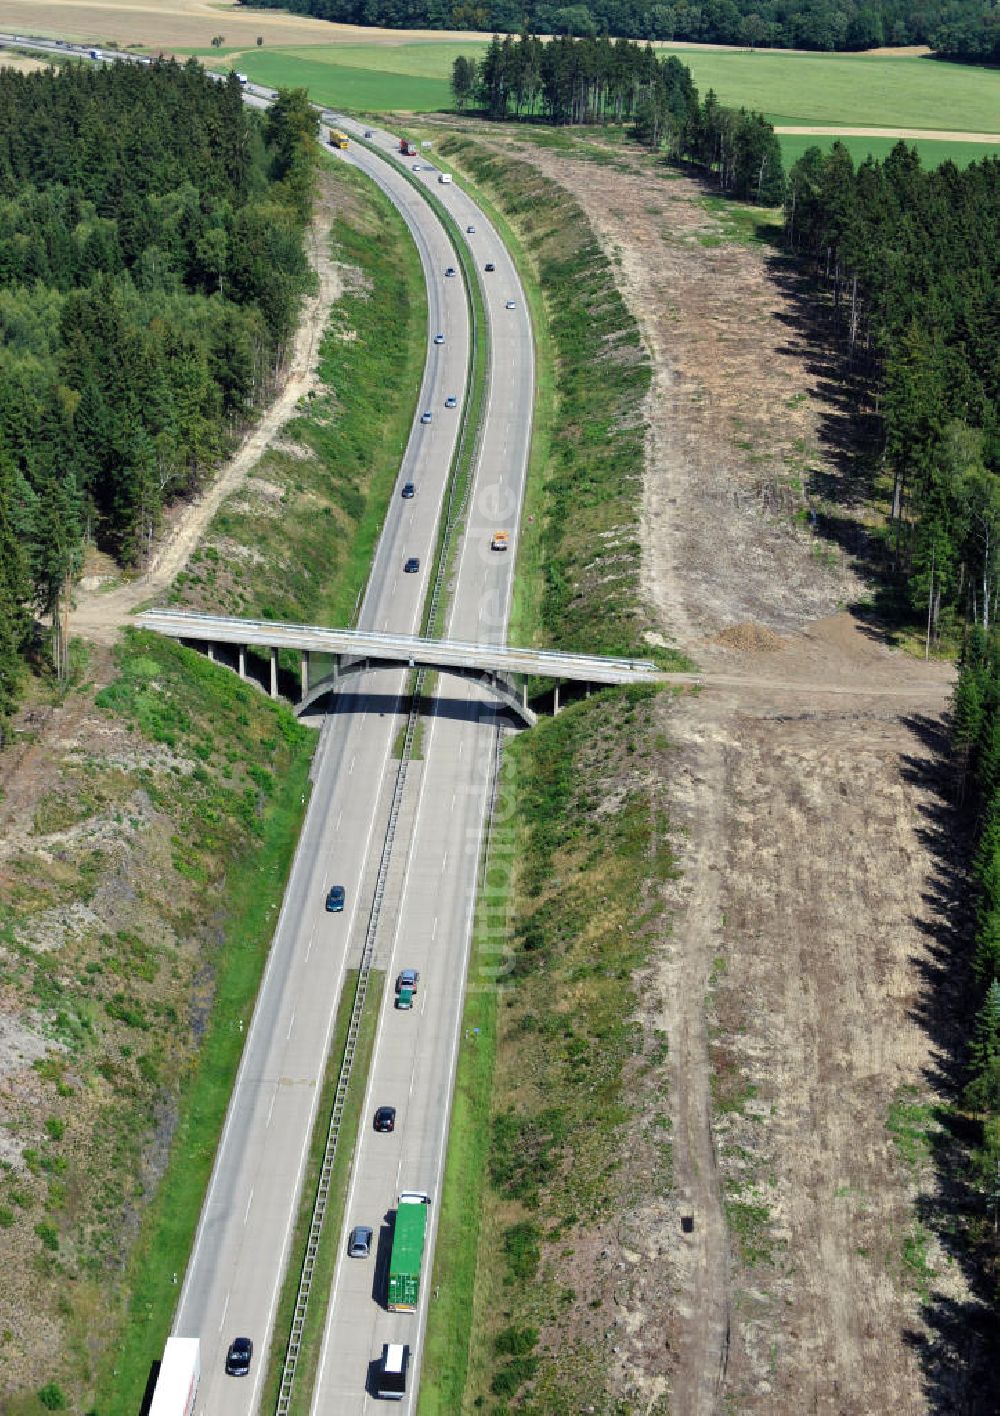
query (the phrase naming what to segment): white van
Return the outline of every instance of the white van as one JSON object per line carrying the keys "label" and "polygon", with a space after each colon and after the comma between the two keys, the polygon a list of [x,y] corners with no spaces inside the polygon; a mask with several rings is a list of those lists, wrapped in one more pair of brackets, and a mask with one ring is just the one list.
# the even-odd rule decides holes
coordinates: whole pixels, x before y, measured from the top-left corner
{"label": "white van", "polygon": [[440,184],[451,184],[453,180],[451,173],[440,173],[438,180]]}
{"label": "white van", "polygon": [[375,1395],[381,1399],[402,1400],[406,1393],[406,1376],[409,1357],[409,1346],[402,1344],[386,1344],[383,1348],[382,1359],[378,1366]]}

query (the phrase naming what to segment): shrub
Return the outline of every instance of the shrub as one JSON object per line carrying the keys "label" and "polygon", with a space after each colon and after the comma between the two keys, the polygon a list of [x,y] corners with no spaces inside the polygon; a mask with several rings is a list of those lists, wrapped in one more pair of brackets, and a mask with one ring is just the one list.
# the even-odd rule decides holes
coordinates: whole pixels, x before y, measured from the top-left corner
{"label": "shrub", "polygon": [[55,1383],[50,1382],[38,1391],[38,1400],[46,1410],[57,1411],[67,1409],[67,1401],[60,1387]]}

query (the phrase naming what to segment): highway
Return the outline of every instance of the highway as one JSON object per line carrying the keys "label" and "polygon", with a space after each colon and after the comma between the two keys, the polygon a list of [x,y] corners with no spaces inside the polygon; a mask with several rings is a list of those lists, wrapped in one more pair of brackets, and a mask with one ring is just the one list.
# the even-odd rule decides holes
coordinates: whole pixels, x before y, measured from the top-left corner
{"label": "highway", "polygon": [[[400,872],[398,904],[386,911],[385,964],[390,978],[371,1070],[345,1216],[345,1235],[357,1222],[371,1225],[380,1239],[372,1261],[351,1260],[340,1245],[312,1412],[358,1413],[374,1404],[363,1386],[369,1365],[387,1342],[407,1342],[415,1355],[403,1411],[415,1411],[434,1240],[438,1213],[483,827],[490,792],[497,730],[493,708],[477,689],[462,687],[456,712],[454,681],[444,680],[450,711],[435,713],[426,727],[423,765],[413,791],[413,820],[405,871]],[[421,178],[435,189],[465,233],[481,273],[489,260],[497,271],[482,275],[489,323],[491,354],[486,420],[445,637],[498,645],[505,642],[515,556],[489,551],[493,529],[508,528],[515,551],[529,447],[534,385],[533,342],[523,295],[515,269],[496,233],[471,201],[456,185],[440,186],[421,153]],[[391,1217],[399,1189],[425,1189],[432,1198],[422,1297],[417,1315],[388,1312],[384,1306]],[[403,966],[421,970],[415,1011],[398,1013],[393,1006],[392,980]],[[376,1106],[397,1106],[396,1132],[376,1135],[370,1123]],[[376,131],[375,142],[390,148],[393,139]]]}
{"label": "highway", "polygon": [[[253,1020],[231,1020],[249,1032],[175,1320],[174,1335],[201,1337],[203,1371],[197,1411],[217,1416],[256,1411],[331,1031],[346,968],[356,962],[368,917],[396,767],[391,755],[404,676],[396,670],[355,679],[326,722],[314,766],[313,792]],[[474,689],[456,693],[449,683],[448,698],[426,728],[423,760],[409,771],[375,961],[392,972],[398,958],[422,969],[418,1009],[404,1016],[385,1003],[366,1109],[388,1100],[400,1108],[394,1136],[374,1136],[367,1113],[352,1181],[348,1222],[377,1222],[392,1209],[397,1181],[439,1193],[477,862],[496,737],[493,707]],[[345,158],[370,173],[397,203],[414,234],[429,289],[428,359],[417,410],[432,409],[431,425],[415,424],[399,480],[417,484],[414,499],[393,498],[360,615],[360,629],[409,635],[417,631],[459,415],[443,408],[448,394],[463,397],[469,346],[468,313],[460,276],[444,278],[445,267],[458,264],[441,225],[404,176],[354,144]],[[487,542],[495,524],[507,525],[515,545],[533,399],[533,359],[530,327],[513,267],[482,216],[456,187],[445,198],[466,227],[480,267],[489,258],[498,268],[486,285],[493,347],[487,415],[476,482],[459,560],[448,632],[492,644],[504,640],[514,556],[490,555]],[[315,1410],[364,1411],[368,1366],[386,1340],[407,1340],[418,1354],[426,1309],[413,1319],[388,1315],[372,1297],[373,1261],[338,1266]],[[249,1379],[224,1376],[225,1350],[237,1334],[253,1338],[255,1355]],[[346,885],[348,906],[342,915],[326,915],[323,898],[330,883]],[[419,574],[402,573],[407,557],[420,556]],[[414,1368],[405,1409],[412,1409],[417,1385]],[[429,342],[437,331],[446,335],[443,347]]]}

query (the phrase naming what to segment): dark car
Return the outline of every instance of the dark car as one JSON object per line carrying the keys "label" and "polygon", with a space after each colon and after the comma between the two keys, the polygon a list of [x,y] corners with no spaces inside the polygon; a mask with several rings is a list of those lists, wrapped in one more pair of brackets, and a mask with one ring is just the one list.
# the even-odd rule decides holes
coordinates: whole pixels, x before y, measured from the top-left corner
{"label": "dark car", "polygon": [[376,1132],[386,1133],[394,1131],[395,1127],[396,1109],[390,1106],[381,1106],[376,1110],[374,1118],[374,1128]]}
{"label": "dark car", "polygon": [[466,229],[467,234],[475,234],[476,230],[475,225],[469,224]]}
{"label": "dark car", "polygon": [[401,495],[403,499],[410,499],[414,497],[415,493],[415,484],[412,482],[407,482],[403,484],[401,491]]}
{"label": "dark car", "polygon": [[487,262],[484,267],[484,270],[489,273],[494,272],[496,268],[494,262]]}
{"label": "dark car", "polygon": [[449,266],[445,271],[445,277],[454,277],[456,274],[456,268]]}
{"label": "dark car", "polygon": [[338,885],[330,887],[326,900],[326,910],[329,912],[343,912],[345,905],[345,887]]}
{"label": "dark car", "polygon": [[415,573],[419,572],[420,566],[419,558],[411,557],[405,561],[403,569],[405,573]]}
{"label": "dark car", "polygon": [[352,1258],[366,1258],[370,1256],[373,1231],[370,1227],[359,1225],[353,1228],[350,1234],[348,1244],[348,1255]]}
{"label": "dark car", "polygon": [[370,139],[374,137],[373,130],[369,129],[365,129],[364,136],[366,139]]}
{"label": "dark car", "polygon": [[226,1359],[225,1370],[228,1375],[241,1377],[249,1375],[253,1352],[253,1342],[247,1337],[237,1337],[230,1345]]}

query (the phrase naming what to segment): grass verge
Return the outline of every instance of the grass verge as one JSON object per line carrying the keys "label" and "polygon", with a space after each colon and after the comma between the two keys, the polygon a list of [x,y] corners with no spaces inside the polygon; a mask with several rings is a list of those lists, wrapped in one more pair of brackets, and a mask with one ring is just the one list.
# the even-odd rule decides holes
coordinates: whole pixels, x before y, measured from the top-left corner
{"label": "grass verge", "polygon": [[[538,417],[519,541],[517,579],[510,634],[519,642],[557,644],[563,649],[614,654],[650,653],[643,637],[651,623],[640,594],[638,524],[646,426],[643,407],[650,383],[649,361],[639,331],[616,286],[613,271],[579,205],[563,188],[543,177],[530,164],[494,154],[471,140],[452,136],[442,146],[441,153],[469,175],[492,218],[516,256],[531,306],[537,341]],[[666,666],[682,667],[682,655],[658,652]]]}
{"label": "grass verge", "polygon": [[337,208],[330,239],[345,281],[319,352],[323,389],[284,428],[282,441],[263,455],[251,482],[226,502],[212,522],[207,539],[176,583],[174,601],[191,607],[262,618],[342,625],[350,624],[359,605],[412,424],[426,352],[426,293],[407,227],[385,195],[357,171],[338,163],[328,175]]}
{"label": "grass verge", "polygon": [[[263,1410],[275,1409],[300,1276],[336,1090],[339,1077],[359,972],[353,969],[346,974],[327,1063],[288,1266],[279,1301],[262,1400]],[[317,1293],[329,1292],[344,1227],[344,1208],[359,1126],[369,1065],[374,1045],[385,980],[384,972],[373,971],[370,975],[334,1164],[327,1210],[314,1273]],[[320,1353],[326,1307],[314,1302],[310,1306],[304,1329],[291,1410],[294,1416],[305,1416],[308,1410]]]}
{"label": "grass verge", "polygon": [[[115,1130],[138,1125],[136,1166],[147,1175],[150,1126],[175,1109],[169,1161],[128,1259],[120,1310],[104,1314],[104,1324],[119,1328],[117,1345],[99,1366],[89,1409],[103,1416],[133,1415],[170,1326],[179,1290],[173,1276],[184,1271],[244,1039],[273,930],[275,899],[281,898],[304,811],[314,734],[236,677],[165,640],[131,631],[118,653],[119,676],[96,700],[99,709],[170,753],[166,763],[157,752],[138,774],[139,790],[178,823],[163,868],[174,880],[154,950],[144,951],[142,936],[127,936],[132,968],[85,967],[90,1014],[108,979],[104,1011],[121,1025],[110,1038],[104,1028],[80,1036],[74,1069],[113,1089],[120,1085],[134,1106],[136,1079],[150,1085],[145,1124],[125,1106],[103,1120]],[[183,1026],[170,1003],[157,1003],[155,988],[194,971],[201,973],[203,1037],[185,1012]],[[61,1248],[63,1278],[96,1273],[84,1236],[99,1258],[98,1231],[83,1223]],[[199,907],[216,937],[213,947],[193,929],[198,950],[182,934]],[[96,1295],[70,1284],[69,1303],[79,1302],[81,1319]],[[130,879],[141,890],[146,877],[138,865]],[[115,1145],[99,1124],[94,1131],[103,1145]]]}
{"label": "grass verge", "polygon": [[[460,1055],[420,1395],[420,1416],[471,1409],[578,1411],[607,1389],[610,1351],[604,1342],[615,1279],[611,1263],[589,1267],[583,1287],[575,1251],[592,1255],[619,1232],[621,1216],[670,1181],[669,1148],[653,1126],[635,1127],[636,1116],[654,1114],[663,1101],[652,1060],[661,1058],[662,1037],[637,1020],[636,980],[662,924],[661,886],[674,872],[657,769],[663,741],[656,728],[655,689],[622,689],[570,708],[518,738],[508,750],[500,793],[510,838],[495,837],[487,907],[479,910]],[[509,948],[510,969],[496,989],[497,952]]]}

